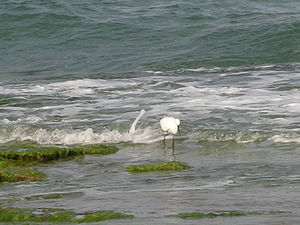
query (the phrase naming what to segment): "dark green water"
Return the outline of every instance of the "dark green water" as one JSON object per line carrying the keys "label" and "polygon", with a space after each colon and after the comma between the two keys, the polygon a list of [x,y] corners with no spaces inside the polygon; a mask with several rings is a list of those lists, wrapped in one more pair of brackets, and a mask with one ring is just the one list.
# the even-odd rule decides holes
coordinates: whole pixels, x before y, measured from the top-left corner
{"label": "dark green water", "polygon": [[47,79],[78,78],[87,77],[92,78],[133,77],[140,76],[141,71],[148,70],[174,70],[183,68],[243,66],[281,63],[298,62],[300,54],[299,27],[300,27],[299,4],[294,1],[283,1],[275,3],[271,1],[187,1],[174,1],[170,2],[154,1],[102,1],[94,0],[86,2],[78,1],[35,1],[2,1],[0,8],[0,21],[1,73],[1,78],[32,79],[43,80]]}
{"label": "dark green water", "polygon": [[[271,225],[286,224],[299,224],[300,219],[298,195],[300,186],[300,120],[300,5],[297,1],[219,0],[197,1],[154,1],[50,0],[5,0],[0,3],[0,145],[29,141],[44,145],[100,144],[113,143],[121,149],[113,156],[93,157],[40,167],[50,178],[44,183],[5,184],[0,186],[0,198],[5,204],[22,207],[59,207],[79,212],[98,210],[114,210],[131,214],[137,217],[132,221],[114,221],[100,224],[265,224]],[[135,177],[123,170],[127,165],[172,160],[170,152],[164,153],[158,120],[165,115],[178,117],[182,124],[181,134],[176,137],[176,160],[192,165],[192,169],[182,172],[152,173]],[[228,210],[240,210],[245,212],[270,211],[284,211],[279,215],[254,215],[237,218],[212,218],[199,221],[165,217],[169,214],[199,211],[204,212],[218,212]],[[81,193],[74,198],[26,202],[24,198],[35,194],[68,193]],[[135,133],[128,133],[131,124],[142,108],[147,111],[139,122]]]}

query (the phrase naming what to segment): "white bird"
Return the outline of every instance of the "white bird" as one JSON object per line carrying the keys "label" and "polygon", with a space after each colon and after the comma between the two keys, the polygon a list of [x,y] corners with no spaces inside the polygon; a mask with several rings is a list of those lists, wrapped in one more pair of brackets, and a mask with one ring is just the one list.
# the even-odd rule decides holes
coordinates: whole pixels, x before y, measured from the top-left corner
{"label": "white bird", "polygon": [[176,118],[172,117],[163,117],[160,121],[160,125],[162,130],[164,133],[164,141],[163,139],[164,146],[166,146],[165,139],[167,135],[173,135],[173,140],[172,144],[173,154],[174,152],[174,135],[176,135],[179,131],[180,120]]}

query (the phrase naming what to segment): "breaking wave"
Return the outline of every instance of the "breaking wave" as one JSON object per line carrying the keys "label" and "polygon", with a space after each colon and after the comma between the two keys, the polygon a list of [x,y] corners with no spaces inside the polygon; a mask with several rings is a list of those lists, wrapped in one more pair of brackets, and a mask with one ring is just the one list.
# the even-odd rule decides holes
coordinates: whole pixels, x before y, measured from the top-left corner
{"label": "breaking wave", "polygon": [[218,131],[208,130],[206,131],[202,131],[196,134],[195,136],[200,143],[203,142],[218,142],[222,143],[227,142],[234,142],[239,144],[260,143],[267,141],[270,141],[274,143],[300,143],[300,133],[294,132],[273,132],[251,131]]}
{"label": "breaking wave", "polygon": [[[33,126],[17,126],[15,127],[4,127],[0,128],[0,143],[19,142],[29,141],[39,143],[37,144],[52,145],[97,144],[114,144],[127,142],[143,144],[150,144],[162,140],[162,132],[156,127],[148,126],[144,128],[137,128],[133,133],[128,130],[114,129],[104,129],[100,131],[89,128],[84,130],[78,129],[57,129],[51,130],[43,128],[37,128]],[[229,142],[240,144],[258,144],[263,142],[280,143],[300,143],[300,133],[296,132],[289,132],[285,133],[275,132],[249,131],[234,131],[212,130],[205,130],[189,134],[183,134],[175,138],[184,140],[189,139],[199,143],[199,144],[208,143],[214,143],[225,144]]]}
{"label": "breaking wave", "polygon": [[150,128],[138,129],[133,134],[127,131],[111,130],[106,129],[101,132],[96,132],[91,128],[84,130],[64,129],[60,129],[50,130],[39,128],[40,129],[35,129],[31,127],[17,127],[12,129],[10,128],[4,128],[0,129],[0,143],[17,142],[31,141],[40,144],[57,144],[62,145],[85,144],[92,144],[115,143],[127,142],[138,143],[151,143],[159,140],[159,136],[155,135],[156,133]]}

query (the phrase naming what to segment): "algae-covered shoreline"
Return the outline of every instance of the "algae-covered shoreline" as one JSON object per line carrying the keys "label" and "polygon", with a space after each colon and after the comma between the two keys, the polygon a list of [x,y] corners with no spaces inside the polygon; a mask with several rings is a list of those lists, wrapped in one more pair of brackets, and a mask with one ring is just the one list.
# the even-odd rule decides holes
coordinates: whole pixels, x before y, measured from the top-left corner
{"label": "algae-covered shoreline", "polygon": [[17,162],[11,161],[5,160],[7,161],[0,161],[0,182],[8,182],[29,181],[41,181],[47,176],[41,172],[34,168],[26,166],[19,165]]}
{"label": "algae-covered shoreline", "polygon": [[[293,217],[292,210],[288,209],[265,207],[233,207],[227,208],[221,204],[214,208],[207,205],[207,199],[214,198],[214,190],[224,198],[230,196],[232,190],[241,184],[238,179],[232,186],[232,178],[223,177],[216,183],[209,185],[205,182],[194,183],[195,177],[215,179],[206,168],[197,168],[197,164],[187,160],[183,157],[178,161],[167,162],[160,157],[146,156],[147,150],[143,149],[137,153],[139,157],[132,157],[133,151],[122,144],[117,146],[123,150],[114,155],[101,158],[112,148],[111,154],[117,152],[115,147],[111,146],[102,147],[93,145],[83,146],[41,146],[29,144],[26,148],[11,148],[10,151],[2,149],[0,153],[12,151],[16,155],[27,152],[32,155],[32,160],[22,161],[24,160],[1,159],[0,164],[4,164],[1,170],[10,165],[10,172],[29,171],[33,174],[39,170],[43,171],[42,177],[34,180],[29,175],[26,180],[15,180],[2,182],[2,195],[0,201],[0,223],[7,224],[91,224],[100,224],[103,220],[107,224],[148,224],[148,221],[156,220],[162,220],[168,223],[196,223],[210,221],[214,224],[221,220],[225,220],[233,222],[244,220],[258,219],[260,221],[268,220],[268,218]],[[48,154],[50,150],[58,152],[61,148],[64,152],[66,148],[72,151],[78,151],[82,153],[71,157],[62,154],[55,160],[40,160],[36,157],[35,152],[42,155],[43,151]],[[183,201],[184,207],[181,206],[180,196],[190,193],[198,197],[193,201]],[[90,153],[99,154],[99,157],[82,157]],[[224,175],[228,172],[228,168],[224,168]],[[215,200],[215,204],[219,204],[219,200]],[[101,148],[105,154],[100,154]],[[153,149],[149,146],[149,152]],[[136,185],[131,186],[133,181]],[[160,204],[158,209],[156,203]],[[173,186],[168,185],[173,182]]]}
{"label": "algae-covered shoreline", "polygon": [[88,154],[93,154],[104,155],[116,153],[118,151],[117,147],[113,146],[101,145],[94,145],[72,146],[45,146],[29,144],[14,144],[10,145],[0,146],[0,159],[5,160],[28,161],[48,162],[49,161],[65,159],[77,156]]}
{"label": "algae-covered shoreline", "polygon": [[235,217],[252,216],[256,216],[271,215],[286,214],[291,212],[279,211],[242,211],[236,210],[234,211],[229,211],[209,212],[198,212],[180,213],[171,215],[167,215],[167,217],[174,217],[186,220],[192,220],[207,219],[211,219],[221,217],[229,218],[230,217]]}
{"label": "algae-covered shoreline", "polygon": [[38,171],[38,169],[31,167],[34,165],[36,166],[42,163],[55,162],[61,160],[69,160],[75,157],[82,156],[86,154],[103,155],[113,154],[117,152],[118,148],[114,146],[102,145],[71,146],[45,146],[30,144],[12,144],[8,145],[0,145],[0,182],[7,182],[30,181],[41,181],[45,179],[46,175]]}
{"label": "algae-covered shoreline", "polygon": [[[83,156],[87,154],[99,155],[99,156],[117,153],[118,148],[114,146],[102,145],[70,146],[43,146],[31,144],[12,144],[10,145],[4,145],[0,146],[0,183],[6,182],[33,181],[41,181],[46,180],[46,175],[38,170],[38,166],[49,162],[54,163],[64,160],[70,160],[78,156]],[[116,219],[128,219],[133,218],[133,216],[118,212],[108,210],[82,213],[79,215],[69,210],[59,209],[45,209],[41,208],[35,209],[29,209],[9,207],[0,205],[0,222],[10,222],[14,223],[23,222],[70,223],[88,223]],[[74,197],[81,193],[65,193],[63,194],[57,193],[51,194],[27,196],[22,201],[28,201],[58,199],[69,197]]]}
{"label": "algae-covered shoreline", "polygon": [[0,206],[0,222],[11,222],[16,223],[21,222],[27,222],[60,223],[87,223],[98,222],[107,220],[120,219],[130,219],[135,218],[131,215],[113,211],[101,211],[89,212],[77,214],[73,211],[55,208],[49,209],[40,208],[38,209],[26,209],[10,207],[6,207]]}

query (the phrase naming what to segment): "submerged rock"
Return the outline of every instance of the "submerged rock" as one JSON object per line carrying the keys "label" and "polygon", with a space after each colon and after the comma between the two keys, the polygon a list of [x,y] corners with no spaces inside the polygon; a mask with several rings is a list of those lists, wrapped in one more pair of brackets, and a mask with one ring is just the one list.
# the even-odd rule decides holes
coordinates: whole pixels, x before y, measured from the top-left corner
{"label": "submerged rock", "polygon": [[76,220],[77,222],[82,223],[95,222],[107,220],[116,219],[130,219],[134,216],[112,211],[97,211],[99,212],[89,213],[87,214],[81,219]]}
{"label": "submerged rock", "polygon": [[80,146],[68,147],[46,146],[34,145],[29,145],[19,144],[21,145],[13,144],[15,145],[3,146],[0,147],[0,159],[6,160],[29,161],[47,162],[48,161],[63,159],[86,154],[97,154],[104,155],[116,153],[119,150],[115,146],[95,145]]}
{"label": "submerged rock", "polygon": [[0,206],[0,222],[44,222],[48,224],[49,222],[62,223],[87,223],[98,222],[106,220],[119,219],[130,219],[134,216],[112,211],[99,211],[91,213],[87,213],[80,215],[83,218],[78,219],[76,214],[71,211],[60,209],[22,209],[10,207],[4,207]]}
{"label": "submerged rock", "polygon": [[39,209],[38,212],[38,214],[37,213],[37,210],[33,210],[33,213],[38,215],[34,216],[36,216],[34,220],[35,221],[41,222],[45,222],[50,223],[48,222],[64,223],[71,222],[76,215],[74,212],[66,210],[60,209]]}
{"label": "submerged rock", "polygon": [[32,210],[28,209],[7,208],[1,207],[0,207],[0,222],[22,222],[35,221],[36,217],[32,212]]}
{"label": "submerged rock", "polygon": [[162,171],[167,171],[178,170],[182,170],[189,169],[190,167],[190,166],[183,164],[179,162],[165,162],[161,163],[152,164],[142,165],[131,165],[126,168],[127,173],[128,172],[135,173],[143,172]]}
{"label": "submerged rock", "polygon": [[43,180],[44,177],[45,179],[45,175],[39,171],[33,168],[29,167],[20,166],[15,163],[16,162],[6,161],[0,161],[0,182],[8,182],[27,181],[39,181]]}
{"label": "submerged rock", "polygon": [[60,199],[65,199],[79,197],[83,195],[83,193],[81,192],[73,192],[69,193],[59,193],[43,194],[35,195],[24,197],[24,200],[31,201],[43,200]]}
{"label": "submerged rock", "polygon": [[169,217],[175,217],[183,219],[202,219],[207,218],[226,217],[238,217],[242,216],[261,215],[270,215],[277,214],[286,213],[288,212],[274,211],[262,211],[252,212],[234,211],[226,211],[222,212],[211,212],[207,213],[201,212],[181,213],[173,215],[169,215]]}
{"label": "submerged rock", "polygon": [[62,160],[71,159],[76,156],[81,156],[87,154],[91,154],[106,155],[115,153],[119,150],[114,146],[95,145],[77,146],[69,147],[47,146],[43,146],[31,144],[13,144],[9,145],[0,145],[0,182],[32,181],[39,181],[46,176],[40,172],[35,169],[28,167],[28,165],[36,165],[40,163],[43,163],[56,160]]}

